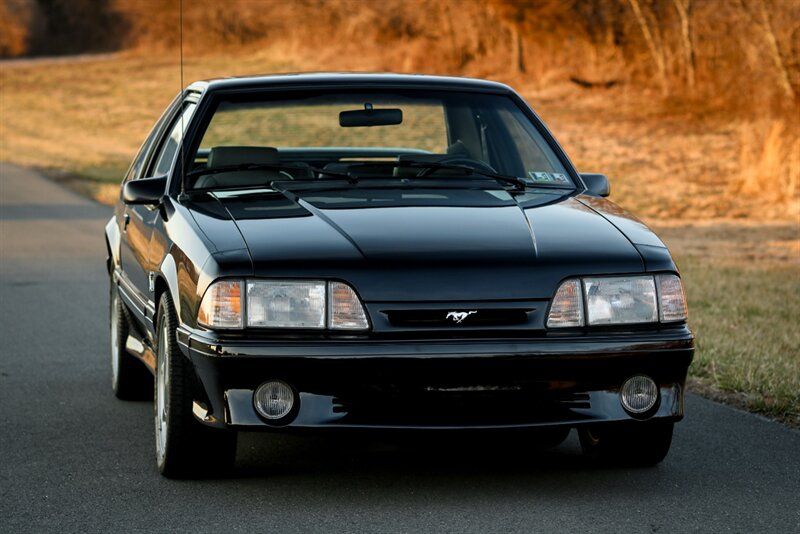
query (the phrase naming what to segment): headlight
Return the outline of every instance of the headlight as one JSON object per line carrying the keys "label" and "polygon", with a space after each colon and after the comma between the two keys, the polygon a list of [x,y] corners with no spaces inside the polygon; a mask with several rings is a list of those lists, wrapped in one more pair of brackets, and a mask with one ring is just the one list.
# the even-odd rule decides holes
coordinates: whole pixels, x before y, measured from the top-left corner
{"label": "headlight", "polygon": [[649,323],[662,322],[674,322],[686,320],[686,305],[680,278],[672,273],[653,276],[591,277],[567,280],[561,284],[554,296],[546,324],[549,328]]}
{"label": "headlight", "polygon": [[321,329],[325,328],[325,317],[326,283],[319,281],[247,281],[247,325],[252,327],[275,328],[300,328]]}
{"label": "headlight", "polygon": [[655,282],[652,276],[637,276],[635,277],[603,278],[584,278],[584,284],[587,301],[587,322],[590,326],[606,324],[624,324],[657,322],[658,314],[656,300]]}
{"label": "headlight", "polygon": [[[367,330],[369,325],[363,305],[354,290],[347,284],[340,282],[311,281],[269,280],[223,281],[212,283],[204,295],[198,315],[198,323],[211,328],[241,328],[246,327],[284,329],[308,329]],[[242,308],[242,298],[246,305]]]}

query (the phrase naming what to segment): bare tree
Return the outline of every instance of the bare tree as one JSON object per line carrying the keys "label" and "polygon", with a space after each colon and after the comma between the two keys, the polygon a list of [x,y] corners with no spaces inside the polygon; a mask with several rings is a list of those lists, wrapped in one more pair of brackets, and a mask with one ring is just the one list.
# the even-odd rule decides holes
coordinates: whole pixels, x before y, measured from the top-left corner
{"label": "bare tree", "polygon": [[760,0],[754,3],[758,5],[754,10],[749,7],[753,4],[742,0],[738,0],[738,5],[747,18],[755,21],[761,30],[768,48],[770,57],[777,71],[780,86],[782,91],[788,99],[792,101],[797,97],[790,81],[787,67],[787,63],[782,53],[771,22],[766,6],[766,0]]}
{"label": "bare tree", "polygon": [[696,82],[695,77],[695,52],[693,39],[692,18],[692,0],[672,0],[680,20],[682,45],[684,57],[684,65],[686,73],[687,84],[691,92],[694,92]]}
{"label": "bare tree", "polygon": [[785,60],[782,54],[772,26],[771,21],[764,2],[757,2],[758,6],[758,13],[760,17],[761,23],[770,52],[771,57],[778,73],[781,86],[786,95],[790,100],[794,100],[796,96],[793,88],[790,82]]}
{"label": "bare tree", "polygon": [[666,67],[666,62],[664,48],[660,42],[656,40],[653,30],[652,30],[638,0],[628,0],[640,28],[644,37],[650,53],[656,65],[658,75],[663,91],[668,93],[668,85]]}
{"label": "bare tree", "polygon": [[526,69],[524,53],[524,46],[521,28],[525,20],[526,12],[526,8],[531,7],[518,0],[488,0],[489,9],[495,13],[503,22],[509,33],[511,53],[511,62],[516,73],[524,73]]}

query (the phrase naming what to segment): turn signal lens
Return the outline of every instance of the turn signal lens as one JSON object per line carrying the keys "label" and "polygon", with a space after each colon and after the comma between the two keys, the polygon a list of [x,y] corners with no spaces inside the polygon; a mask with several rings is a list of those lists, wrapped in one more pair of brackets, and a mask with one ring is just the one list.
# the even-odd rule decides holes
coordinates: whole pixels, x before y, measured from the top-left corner
{"label": "turn signal lens", "polygon": [[584,325],[583,297],[580,280],[574,279],[563,282],[559,288],[553,300],[547,322],[547,326],[551,328],[562,327],[579,327]]}
{"label": "turn signal lens", "polygon": [[208,288],[202,300],[198,314],[198,322],[204,326],[214,328],[243,328],[243,322],[241,310],[242,281],[236,280],[231,281],[225,280],[216,282]]}
{"label": "turn signal lens", "polygon": [[346,284],[339,282],[329,282],[329,328],[333,329],[350,330],[364,330],[368,328],[368,322],[363,307],[359,298],[351,287]]}
{"label": "turn signal lens", "polygon": [[671,274],[657,275],[657,280],[660,302],[660,321],[667,322],[683,321],[687,319],[687,310],[684,292],[680,278]]}

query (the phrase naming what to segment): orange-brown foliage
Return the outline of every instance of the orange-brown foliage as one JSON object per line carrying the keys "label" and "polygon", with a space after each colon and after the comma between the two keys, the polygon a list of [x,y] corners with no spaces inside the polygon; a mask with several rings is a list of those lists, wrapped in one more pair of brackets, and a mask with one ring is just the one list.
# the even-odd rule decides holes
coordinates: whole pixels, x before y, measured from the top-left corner
{"label": "orange-brown foliage", "polygon": [[[798,217],[800,204],[800,129],[796,126],[800,111],[800,0],[203,0],[183,0],[183,14],[178,0],[0,0],[0,56],[127,50],[129,60],[172,61],[183,44],[187,78],[245,73],[245,64],[272,70],[353,70],[419,72],[485,77],[507,81],[537,96],[568,146],[573,146],[580,163],[621,175],[648,175],[636,182],[636,192],[662,188],[668,177],[680,177],[693,196],[690,203],[678,194],[675,201],[636,207],[649,215],[669,218],[693,213],[691,205],[712,216],[740,217],[755,214]],[[617,194],[634,199],[633,190],[618,180]],[[646,150],[647,165],[627,166],[640,159]],[[764,213],[761,200],[769,202],[771,214]]]}
{"label": "orange-brown foliage", "polygon": [[[373,70],[416,71],[502,77],[524,75],[543,86],[555,80],[571,80],[586,87],[632,84],[652,85],[668,98],[692,99],[696,104],[750,109],[753,113],[796,111],[800,90],[800,6],[798,0],[495,0],[210,0],[202,2],[183,1],[183,45],[190,55],[244,47],[311,51],[330,58],[334,69],[338,58],[359,59],[359,67]],[[0,0],[0,56],[12,56],[27,52],[63,53],[131,47],[137,48],[176,47],[181,41],[179,0]]]}
{"label": "orange-brown foliage", "polygon": [[0,58],[5,57],[12,57],[20,55],[24,53],[28,50],[28,44],[29,34],[31,27],[31,12],[30,7],[23,2],[14,0],[0,0]]}
{"label": "orange-brown foliage", "polygon": [[130,28],[124,14],[116,9],[113,0],[0,0],[0,58],[27,55],[58,55],[115,50],[121,47]]}

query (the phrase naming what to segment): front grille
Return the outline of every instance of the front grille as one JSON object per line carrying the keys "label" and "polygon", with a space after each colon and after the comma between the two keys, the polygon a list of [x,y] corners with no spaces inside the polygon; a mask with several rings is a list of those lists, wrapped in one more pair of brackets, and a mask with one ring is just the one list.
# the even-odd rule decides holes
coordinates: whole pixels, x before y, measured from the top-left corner
{"label": "front grille", "polygon": [[481,309],[457,311],[442,309],[424,309],[422,310],[393,310],[385,312],[391,325],[399,327],[442,328],[456,328],[460,327],[473,328],[521,325],[527,323],[529,319],[528,315],[534,309]]}

